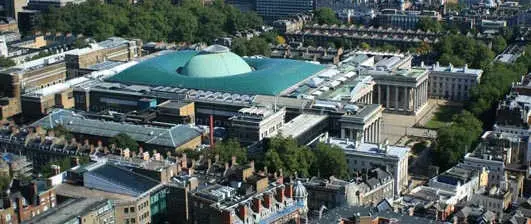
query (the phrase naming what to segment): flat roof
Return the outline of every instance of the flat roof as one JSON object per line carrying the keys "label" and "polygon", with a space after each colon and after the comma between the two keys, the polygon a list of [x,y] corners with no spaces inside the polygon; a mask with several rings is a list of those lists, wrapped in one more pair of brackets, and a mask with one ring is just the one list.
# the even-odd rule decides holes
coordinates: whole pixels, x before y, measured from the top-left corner
{"label": "flat roof", "polygon": [[108,204],[107,199],[97,198],[77,198],[75,199],[71,199],[58,205],[57,207],[51,208],[45,212],[32,218],[27,223],[65,223],[81,215],[85,214],[89,211],[107,202]]}
{"label": "flat roof", "polygon": [[[351,141],[347,141],[346,139],[333,138],[329,138],[329,144],[337,146],[343,149],[347,155],[350,151],[352,153],[357,152],[369,155],[382,156],[391,156],[399,158],[403,158],[407,157],[409,151],[408,147],[395,146],[391,145],[384,146],[384,148],[380,148],[377,144],[363,143],[359,143],[358,147],[356,147],[356,143]],[[384,149],[387,147],[387,150]]]}
{"label": "flat roof", "polygon": [[473,75],[481,75],[483,72],[483,70],[479,69],[474,69],[466,67],[468,66],[463,67],[445,66],[433,65],[431,66],[424,67],[422,68],[426,68],[432,71],[443,72],[459,73]]}
{"label": "flat roof", "polygon": [[103,198],[113,200],[127,200],[135,198],[129,195],[108,192],[89,188],[82,186],[64,183],[59,185],[55,186],[55,190],[56,194],[68,197],[77,198],[81,197],[96,198]]}
{"label": "flat roof", "polygon": [[294,118],[290,121],[284,124],[278,131],[278,132],[282,134],[283,137],[291,137],[296,138],[306,131],[311,129],[322,121],[328,119],[326,115],[304,114],[300,114],[300,115]]}

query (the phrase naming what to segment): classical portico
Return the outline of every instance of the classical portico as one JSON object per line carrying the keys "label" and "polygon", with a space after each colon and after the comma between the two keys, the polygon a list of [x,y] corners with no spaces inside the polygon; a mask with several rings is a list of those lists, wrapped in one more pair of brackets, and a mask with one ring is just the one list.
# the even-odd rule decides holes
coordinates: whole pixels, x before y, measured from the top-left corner
{"label": "classical portico", "polygon": [[383,106],[387,112],[395,112],[409,114],[415,114],[428,102],[428,74],[427,70],[413,69],[401,70],[390,72],[376,72],[372,74],[375,79],[376,83],[374,91],[375,92],[373,102],[383,105]]}
{"label": "classical portico", "polygon": [[354,141],[360,141],[370,143],[379,143],[381,140],[380,134],[383,126],[382,113],[384,109],[381,105],[375,104],[366,105],[362,112],[355,114],[347,114],[343,115],[339,121],[340,123],[341,132],[340,137],[343,139],[348,139]]}

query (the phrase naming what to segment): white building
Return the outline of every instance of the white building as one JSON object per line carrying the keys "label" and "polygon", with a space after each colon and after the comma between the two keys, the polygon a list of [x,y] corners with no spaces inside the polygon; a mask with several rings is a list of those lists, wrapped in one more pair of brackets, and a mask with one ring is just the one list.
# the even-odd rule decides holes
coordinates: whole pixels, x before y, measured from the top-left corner
{"label": "white building", "polygon": [[358,141],[353,142],[346,139],[329,138],[329,144],[341,147],[344,151],[346,156],[349,169],[357,171],[365,171],[373,168],[380,167],[384,170],[393,174],[395,189],[395,195],[397,195],[408,185],[408,153],[410,149],[408,147],[392,146],[387,143],[383,144],[371,144]]}
{"label": "white building", "polygon": [[284,120],[286,112],[285,107],[277,110],[264,107],[251,107],[249,108],[243,108],[239,110],[237,114],[230,118],[231,122],[231,131],[232,137],[237,137],[243,144],[251,144],[255,142],[263,140],[265,138],[271,137],[276,135],[278,130],[284,125]]}
{"label": "white building", "polygon": [[474,87],[480,83],[480,80],[484,70],[478,69],[470,69],[467,64],[461,68],[454,67],[451,63],[449,66],[439,66],[439,62],[429,67],[420,66],[429,70],[428,94],[432,98],[441,98],[460,101],[463,100],[468,100],[470,89]]}
{"label": "white building", "polygon": [[[467,169],[456,166],[431,179],[430,180],[428,185],[431,187],[454,193],[458,200],[470,200],[473,194],[479,189],[481,181],[480,182],[480,177],[484,178],[486,175],[479,175],[480,173],[475,170]],[[484,169],[483,172],[487,172]]]}

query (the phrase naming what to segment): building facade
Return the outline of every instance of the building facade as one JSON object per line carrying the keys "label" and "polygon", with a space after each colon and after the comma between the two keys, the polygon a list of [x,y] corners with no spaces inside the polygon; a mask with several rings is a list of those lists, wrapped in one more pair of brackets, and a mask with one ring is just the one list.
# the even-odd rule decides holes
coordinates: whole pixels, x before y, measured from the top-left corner
{"label": "building facade", "polygon": [[438,64],[426,67],[429,71],[429,81],[428,85],[429,91],[428,93],[430,98],[441,98],[450,100],[461,101],[469,99],[470,90],[479,84],[483,71],[480,69],[471,69],[466,65],[461,68],[456,68],[450,64],[450,65],[446,67],[440,66]]}
{"label": "building facade", "polygon": [[347,160],[347,166],[353,171],[362,172],[378,167],[392,174],[394,181],[394,194],[397,195],[408,185],[408,156],[409,148],[405,147],[391,146],[386,143],[382,144],[372,144],[359,142],[352,142],[347,139],[337,139],[329,138],[328,143],[340,147],[344,150]]}
{"label": "building facade", "polygon": [[309,0],[256,0],[256,10],[259,16],[263,16],[265,20],[273,21],[279,19],[288,17],[294,15],[298,13],[305,13],[313,10],[313,1]]}
{"label": "building facade", "polygon": [[374,92],[376,93],[373,102],[383,105],[386,111],[391,112],[410,114],[417,114],[426,104],[428,100],[428,73],[426,70],[416,69],[412,69],[408,70],[398,70],[393,72],[369,71],[368,72],[374,79],[376,83]]}
{"label": "building facade", "polygon": [[249,108],[244,108],[239,110],[238,114],[231,118],[231,135],[236,138],[244,144],[251,144],[255,142],[259,142],[266,138],[268,138],[276,135],[277,131],[283,126],[286,112],[285,108],[281,108],[276,111],[272,109],[253,107]]}

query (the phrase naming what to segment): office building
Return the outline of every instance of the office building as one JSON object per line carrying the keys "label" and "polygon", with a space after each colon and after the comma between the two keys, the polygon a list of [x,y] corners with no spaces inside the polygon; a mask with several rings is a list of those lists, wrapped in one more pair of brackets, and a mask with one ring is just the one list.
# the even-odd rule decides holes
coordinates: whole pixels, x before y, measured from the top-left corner
{"label": "office building", "polygon": [[[418,23],[422,18],[426,18],[431,19],[437,21],[441,20],[441,15],[436,11],[408,11],[410,10],[405,11],[396,9],[384,9],[377,14],[375,18],[376,25],[386,27],[392,27],[396,28],[416,30],[418,27]],[[430,32],[435,32],[434,30]]]}
{"label": "office building", "polygon": [[289,17],[299,13],[305,13],[309,12],[314,9],[313,1],[309,0],[256,0],[256,9],[257,13],[261,16],[267,21],[273,21],[275,20]]}

